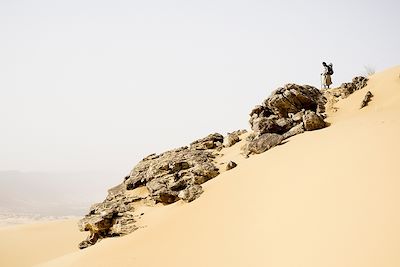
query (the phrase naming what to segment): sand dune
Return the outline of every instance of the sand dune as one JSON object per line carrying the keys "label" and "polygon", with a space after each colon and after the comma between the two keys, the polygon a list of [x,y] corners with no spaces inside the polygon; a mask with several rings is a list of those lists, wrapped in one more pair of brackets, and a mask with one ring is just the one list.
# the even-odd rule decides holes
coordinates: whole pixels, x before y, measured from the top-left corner
{"label": "sand dune", "polygon": [[[76,251],[77,240],[73,240],[72,233],[78,237],[75,226],[69,223],[55,228],[41,228],[41,234],[46,235],[52,229],[66,236],[70,234],[69,238],[57,238],[54,243],[24,235],[29,230],[39,237],[38,231],[29,228],[14,230],[14,242],[24,242],[24,247],[19,248],[15,243],[7,246],[7,238],[13,235],[9,229],[0,233],[2,254],[6,247],[13,255],[1,258],[0,266],[27,266],[35,264],[39,266],[233,266],[353,266],[400,266],[400,193],[400,181],[399,164],[400,144],[397,137],[400,130],[400,67],[396,67],[371,77],[367,87],[336,103],[337,111],[328,113],[331,127],[291,137],[287,142],[264,153],[246,159],[239,155],[239,144],[224,150],[220,163],[233,159],[239,166],[204,184],[205,192],[198,200],[188,204],[177,203],[164,207],[146,210],[143,223],[145,227],[125,237],[107,239],[83,251]],[[34,260],[23,262],[19,255],[24,254],[27,248],[40,252]],[[359,106],[368,89],[375,95],[368,106],[360,111]],[[47,249],[57,247],[51,256],[46,254]]]}
{"label": "sand dune", "polygon": [[76,220],[62,220],[62,221],[35,223],[28,225],[13,226],[0,228],[0,266],[29,266],[56,258],[66,254],[78,251],[76,243],[86,236],[76,230]]}

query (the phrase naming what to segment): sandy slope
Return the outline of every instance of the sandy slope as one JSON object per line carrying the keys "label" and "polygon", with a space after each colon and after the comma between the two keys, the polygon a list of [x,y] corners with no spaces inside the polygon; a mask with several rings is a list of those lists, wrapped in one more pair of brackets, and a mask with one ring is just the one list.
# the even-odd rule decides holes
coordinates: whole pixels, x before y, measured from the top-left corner
{"label": "sandy slope", "polygon": [[37,263],[50,260],[72,252],[78,251],[76,244],[86,235],[77,231],[77,220],[63,220],[43,223],[35,223],[27,225],[13,226],[0,228],[0,266],[31,266]]}
{"label": "sandy slope", "polygon": [[[245,159],[238,155],[240,144],[223,151],[225,156],[219,161],[236,160],[238,167],[219,176],[205,185],[205,193],[197,200],[189,204],[176,203],[166,207],[151,209],[145,212],[145,227],[126,237],[103,240],[98,244],[85,250],[72,252],[43,263],[39,266],[249,266],[336,266],[400,266],[400,183],[399,162],[400,144],[397,139],[400,129],[400,66],[372,76],[368,87],[337,103],[338,111],[329,114],[330,127],[317,131],[305,133],[289,139],[287,143],[262,154]],[[375,95],[368,107],[359,111],[359,105],[368,89]],[[44,248],[49,245],[40,243]]]}

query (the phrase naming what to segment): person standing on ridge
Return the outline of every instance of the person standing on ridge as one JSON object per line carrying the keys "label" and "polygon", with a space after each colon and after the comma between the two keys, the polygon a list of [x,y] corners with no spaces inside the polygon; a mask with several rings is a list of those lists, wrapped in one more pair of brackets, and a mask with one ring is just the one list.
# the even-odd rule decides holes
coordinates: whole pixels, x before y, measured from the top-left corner
{"label": "person standing on ridge", "polygon": [[322,87],[325,89],[329,89],[329,87],[332,83],[331,75],[333,75],[333,66],[331,62],[329,65],[325,62],[322,63],[324,70],[322,74],[321,73],[322,83]]}

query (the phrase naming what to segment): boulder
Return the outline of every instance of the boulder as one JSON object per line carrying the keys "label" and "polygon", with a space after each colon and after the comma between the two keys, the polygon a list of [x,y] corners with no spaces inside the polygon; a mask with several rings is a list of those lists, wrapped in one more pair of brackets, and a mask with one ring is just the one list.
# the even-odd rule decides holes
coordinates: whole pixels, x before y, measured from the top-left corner
{"label": "boulder", "polygon": [[373,96],[371,92],[369,91],[368,91],[365,96],[360,106],[360,109],[364,108],[363,107],[367,106],[369,102]]}
{"label": "boulder", "polygon": [[256,105],[250,113],[249,116],[252,117],[260,117],[260,116],[264,117],[268,117],[268,116],[273,114],[271,110],[270,110],[264,105]]}
{"label": "boulder", "polygon": [[366,85],[367,87],[368,78],[361,76],[357,76],[352,79],[352,83],[354,84],[355,88],[355,90],[359,90],[365,87]]}
{"label": "boulder", "polygon": [[[252,129],[255,134],[255,139],[266,133],[273,133],[282,135],[286,138],[302,132],[304,125],[303,127],[304,116],[307,111],[311,111],[321,117],[319,118],[324,118],[326,98],[317,88],[311,86],[305,85],[288,84],[283,87],[276,90],[260,105],[256,106],[250,113],[251,117],[249,121]],[[302,126],[296,127],[296,126],[301,124]]]}
{"label": "boulder", "polygon": [[304,109],[300,111],[295,114],[290,115],[289,117],[291,118],[293,122],[298,123],[298,122],[302,122],[303,116],[305,112],[305,110]]}
{"label": "boulder", "polygon": [[278,125],[280,127],[281,131],[277,133],[282,133],[286,132],[292,128],[294,124],[294,121],[290,118],[280,118],[275,121],[276,125]]}
{"label": "boulder", "polygon": [[237,165],[235,162],[231,161],[230,160],[226,166],[226,170],[230,170],[236,167]]}
{"label": "boulder", "polygon": [[253,154],[259,154],[264,152],[270,149],[275,146],[279,145],[282,141],[283,140],[283,136],[278,134],[275,134],[267,133],[262,135],[250,142],[245,146],[244,150],[246,155]]}
{"label": "boulder", "polygon": [[283,129],[277,124],[276,123],[274,118],[270,117],[260,117],[253,120],[252,130],[260,135],[266,133],[278,133],[282,132]]}
{"label": "boulder", "polygon": [[178,197],[184,201],[186,202],[190,202],[198,198],[203,192],[203,190],[201,186],[199,185],[193,185],[179,192]]}
{"label": "boulder", "polygon": [[297,113],[303,109],[308,110],[316,110],[322,97],[322,93],[316,88],[311,86],[305,85],[288,84],[274,91],[271,96],[264,101],[264,105],[276,115],[286,118],[288,117],[288,113]]}
{"label": "boulder", "polygon": [[304,126],[305,125],[301,122],[302,123],[298,124],[285,133],[283,135],[283,139],[286,139],[295,135],[303,133],[305,131]]}
{"label": "boulder", "polygon": [[315,113],[315,112],[308,110],[307,110],[303,116],[303,121],[305,130],[310,131],[320,129],[325,127],[326,125],[322,117]]}
{"label": "boulder", "polygon": [[239,142],[240,140],[239,135],[238,135],[235,133],[231,133],[229,134],[228,135],[226,139],[225,137],[225,142],[224,146],[226,147],[230,147]]}
{"label": "boulder", "polygon": [[342,83],[341,86],[335,89],[330,90],[330,94],[331,93],[336,97],[346,98],[354,92],[363,88],[367,85],[368,79],[368,78],[361,76],[357,76],[352,79],[352,82],[346,83]]}
{"label": "boulder", "polygon": [[191,173],[194,175],[194,183],[197,184],[201,184],[219,175],[219,170],[214,164],[210,162],[206,162],[206,163],[199,165],[198,165],[191,169]]}
{"label": "boulder", "polygon": [[217,133],[213,133],[215,134],[211,134],[204,138],[200,139],[197,140],[191,143],[190,146],[191,149],[201,150],[214,149],[222,145],[224,138],[221,134]]}
{"label": "boulder", "polygon": [[225,137],[225,142],[224,146],[226,147],[230,147],[234,145],[235,144],[240,141],[240,137],[239,136],[247,132],[246,130],[238,130],[231,133],[228,133],[228,135],[226,139]]}

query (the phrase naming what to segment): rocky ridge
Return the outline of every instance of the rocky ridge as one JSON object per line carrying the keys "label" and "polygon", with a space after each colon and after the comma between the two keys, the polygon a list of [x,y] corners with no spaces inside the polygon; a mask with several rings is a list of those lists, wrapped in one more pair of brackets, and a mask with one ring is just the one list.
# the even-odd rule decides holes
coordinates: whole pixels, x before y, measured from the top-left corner
{"label": "rocky ridge", "polygon": [[[95,243],[102,238],[128,234],[138,229],[136,223],[143,214],[138,214],[136,210],[138,206],[153,206],[159,203],[166,205],[182,200],[189,203],[203,194],[202,184],[219,175],[220,171],[215,164],[215,159],[220,156],[220,151],[225,147],[230,147],[237,144],[245,130],[239,130],[225,136],[215,133],[193,142],[188,146],[182,147],[159,154],[152,154],[142,159],[124,179],[122,183],[108,190],[108,195],[104,201],[93,205],[86,216],[78,222],[80,230],[90,232],[88,238],[79,244],[79,248],[85,248]],[[305,85],[288,84],[276,90],[266,99],[261,104],[254,107],[251,112],[249,121],[252,131],[248,136],[242,149],[244,156],[262,153],[282,143],[282,141],[292,136],[308,131],[320,129],[327,126],[324,120],[326,102],[335,102],[339,97],[343,98],[367,85],[367,79],[363,77],[355,77],[351,83],[344,83],[339,88],[321,91],[314,87]],[[236,168],[236,163],[230,161],[228,169]]]}
{"label": "rocky ridge", "polygon": [[138,163],[120,185],[110,189],[107,197],[102,203],[94,204],[90,209],[89,214],[79,221],[79,227],[81,231],[90,231],[89,237],[78,245],[81,249],[92,245],[102,238],[127,234],[134,231],[138,228],[135,224],[139,216],[135,214],[135,206],[140,205],[154,206],[158,203],[166,204],[170,204],[180,200],[190,202],[199,197],[203,191],[201,187],[201,184],[215,177],[219,174],[219,170],[215,165],[213,161],[217,154],[217,152],[222,146],[224,138],[221,134],[216,133],[190,143],[190,147],[183,147],[168,151],[158,155],[152,154],[146,157]]}

